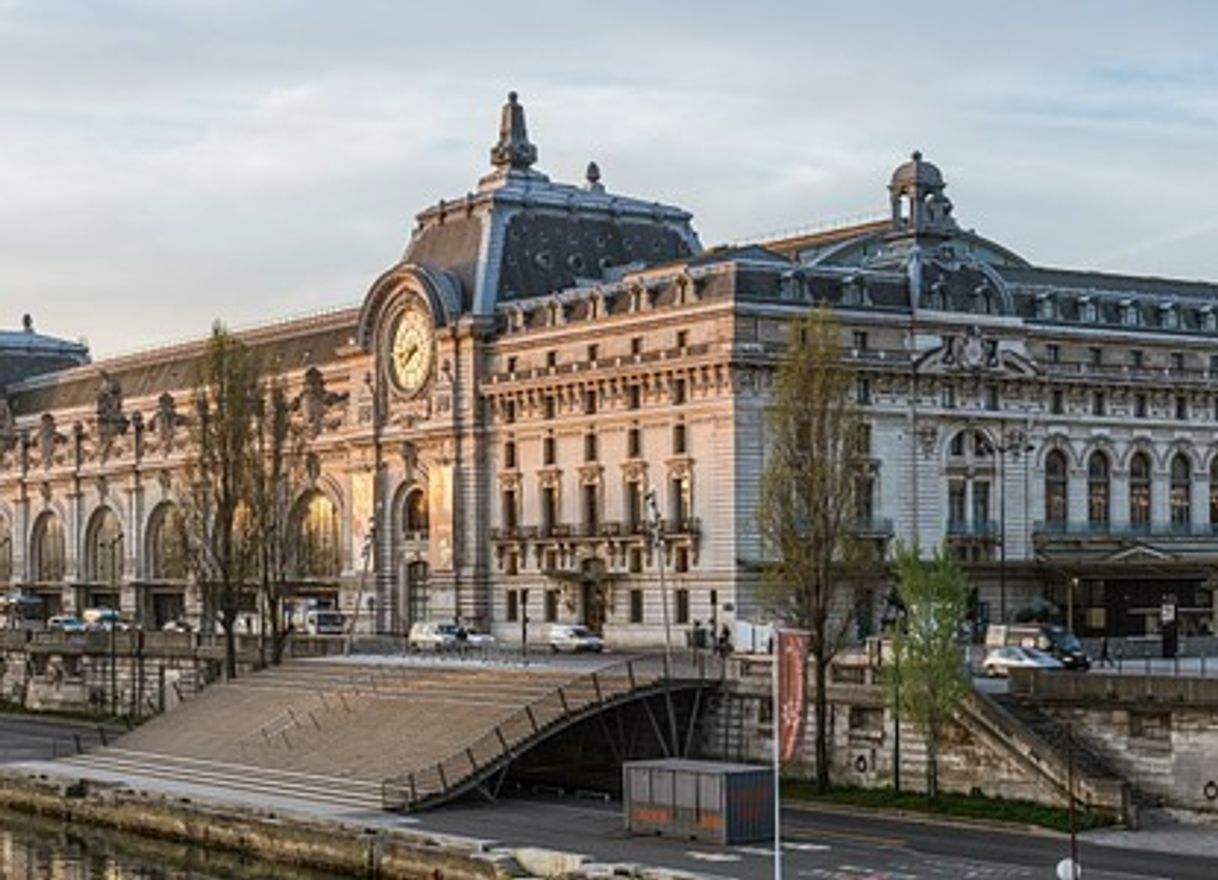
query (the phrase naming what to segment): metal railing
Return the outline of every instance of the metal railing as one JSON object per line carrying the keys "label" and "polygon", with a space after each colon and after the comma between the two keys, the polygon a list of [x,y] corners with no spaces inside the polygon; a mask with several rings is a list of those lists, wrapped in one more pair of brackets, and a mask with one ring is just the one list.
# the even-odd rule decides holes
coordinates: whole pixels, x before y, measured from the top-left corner
{"label": "metal railing", "polygon": [[967,520],[949,519],[946,528],[946,534],[950,537],[969,537],[992,538],[997,536],[999,532],[998,524],[992,520],[971,521]]}
{"label": "metal railing", "polygon": [[1172,538],[1198,538],[1218,535],[1218,524],[1204,523],[1198,524],[1186,523],[1159,522],[1140,524],[1125,523],[1037,521],[1032,525],[1034,536],[1051,537],[1056,536],[1071,537],[1124,538],[1147,537]]}
{"label": "metal railing", "polygon": [[666,683],[695,682],[700,685],[722,681],[725,669],[723,662],[712,654],[674,655],[671,669],[665,656],[630,659],[571,679],[545,695],[527,704],[477,739],[434,764],[384,780],[382,784],[382,807],[387,810],[409,811],[429,802],[439,801],[457,795],[561,726],[573,723],[591,712],[662,689]]}

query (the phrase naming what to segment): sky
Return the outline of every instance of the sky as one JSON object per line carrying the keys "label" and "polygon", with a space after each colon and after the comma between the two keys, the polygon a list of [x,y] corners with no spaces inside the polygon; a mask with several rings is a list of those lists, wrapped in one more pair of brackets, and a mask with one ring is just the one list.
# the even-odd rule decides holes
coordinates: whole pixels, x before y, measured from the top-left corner
{"label": "sky", "polygon": [[1218,4],[1203,2],[810,2],[489,2],[381,0],[0,0],[0,327],[15,328],[29,311],[39,332],[87,340],[96,358],[204,334],[215,318],[238,327],[358,303],[376,276],[399,259],[419,209],[470,191],[485,170],[506,91],[519,91],[542,170],[557,180],[577,181],[594,158],[609,190],[678,204],[692,211],[704,245],[749,239],[885,210],[889,173],[915,148],[943,170],[958,221],[1039,264],[1218,280]]}

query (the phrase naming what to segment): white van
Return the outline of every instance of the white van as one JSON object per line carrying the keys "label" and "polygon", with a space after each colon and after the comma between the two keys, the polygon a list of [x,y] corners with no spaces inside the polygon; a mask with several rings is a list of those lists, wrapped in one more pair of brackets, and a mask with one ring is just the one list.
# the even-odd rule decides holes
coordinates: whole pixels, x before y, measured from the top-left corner
{"label": "white van", "polygon": [[308,635],[342,635],[345,631],[345,617],[341,612],[330,609],[310,609],[305,615],[305,629]]}

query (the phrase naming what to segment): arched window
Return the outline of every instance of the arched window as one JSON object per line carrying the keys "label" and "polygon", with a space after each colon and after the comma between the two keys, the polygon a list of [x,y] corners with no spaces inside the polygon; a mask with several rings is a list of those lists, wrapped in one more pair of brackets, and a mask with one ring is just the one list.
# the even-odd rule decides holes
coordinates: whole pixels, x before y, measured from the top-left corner
{"label": "arched window", "polygon": [[1192,478],[1190,461],[1184,453],[1177,453],[1171,461],[1170,512],[1172,526],[1178,528],[1187,527],[1191,521],[1191,486]]}
{"label": "arched window", "polygon": [[123,566],[123,535],[120,521],[115,513],[109,508],[103,507],[93,514],[87,534],[86,561],[86,576],[88,580],[100,583],[114,584],[120,580]]}
{"label": "arched window", "polygon": [[12,562],[13,558],[12,539],[12,531],[11,526],[7,518],[0,516],[0,584],[9,582],[12,577]]}
{"label": "arched window", "polygon": [[59,581],[63,580],[66,568],[65,559],[65,541],[62,523],[53,512],[45,512],[36,520],[31,539],[31,554],[33,579],[40,582]]}
{"label": "arched window", "polygon": [[1088,460],[1088,523],[1094,526],[1107,526],[1110,520],[1110,468],[1107,456],[1103,452],[1095,451]]}
{"label": "arched window", "polygon": [[429,517],[428,500],[426,492],[421,489],[417,489],[409,492],[406,498],[404,519],[406,532],[425,535],[429,529]]}
{"label": "arched window", "polygon": [[1048,522],[1056,524],[1066,524],[1068,516],[1068,464],[1066,455],[1063,451],[1055,449],[1049,452],[1045,461],[1045,517]]}
{"label": "arched window", "polygon": [[154,510],[149,526],[147,543],[149,556],[149,570],[151,578],[155,580],[181,580],[186,578],[186,552],[184,519],[180,509],[172,503],[164,503]]}
{"label": "arched window", "polygon": [[1131,457],[1129,475],[1129,516],[1131,526],[1136,529],[1149,529],[1151,518],[1151,466],[1149,456],[1143,452],[1137,452]]}
{"label": "arched window", "polygon": [[296,544],[293,555],[296,561],[296,573],[304,577],[327,578],[339,576],[341,568],[338,515],[334,505],[326,495],[319,491],[311,491],[298,502],[295,532]]}

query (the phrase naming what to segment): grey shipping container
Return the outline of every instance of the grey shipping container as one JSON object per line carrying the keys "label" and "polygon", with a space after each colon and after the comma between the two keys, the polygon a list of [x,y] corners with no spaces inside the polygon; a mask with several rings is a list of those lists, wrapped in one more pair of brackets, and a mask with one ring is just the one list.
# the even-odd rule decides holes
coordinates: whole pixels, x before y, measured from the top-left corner
{"label": "grey shipping container", "polygon": [[773,840],[773,770],[765,766],[679,759],[627,762],[622,769],[626,829],[631,833],[658,835],[728,844]]}

